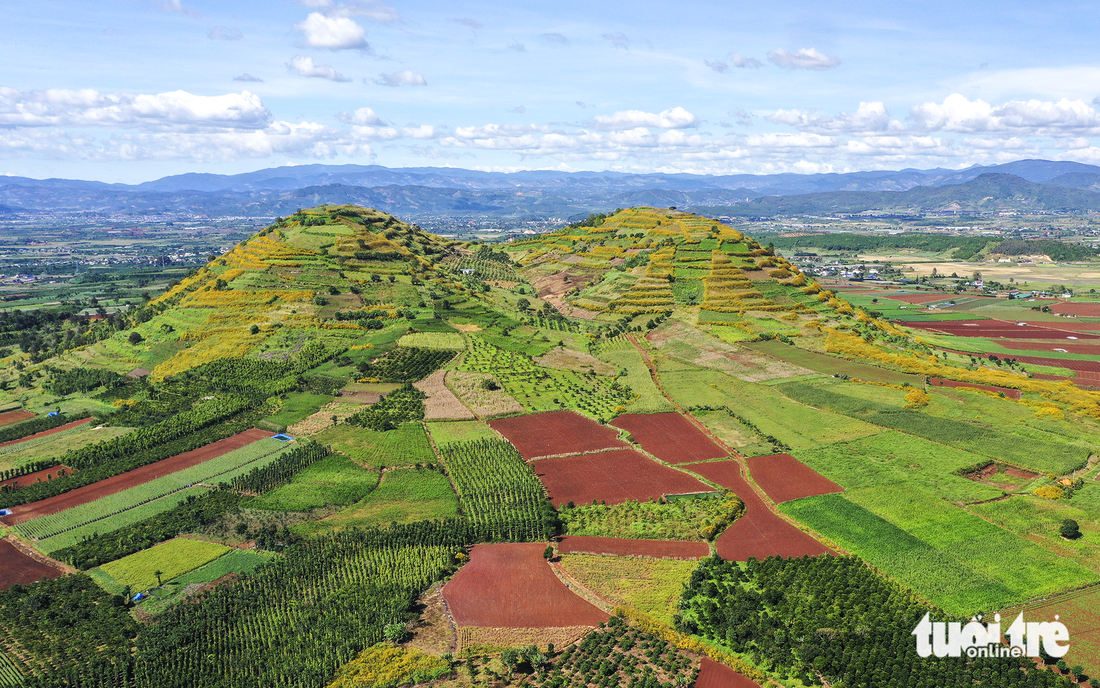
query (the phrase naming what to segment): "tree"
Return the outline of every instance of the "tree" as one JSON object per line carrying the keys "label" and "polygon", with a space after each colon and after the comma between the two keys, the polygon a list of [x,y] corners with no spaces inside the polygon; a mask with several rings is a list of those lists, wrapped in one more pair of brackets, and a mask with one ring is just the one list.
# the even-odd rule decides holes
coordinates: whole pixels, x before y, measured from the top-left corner
{"label": "tree", "polygon": [[158,587],[159,587],[163,584],[161,579],[163,574],[163,570],[158,569],[154,571],[154,575],[155,575],[157,579]]}
{"label": "tree", "polygon": [[1059,530],[1062,537],[1067,539],[1074,540],[1080,538],[1082,535],[1079,528],[1079,524],[1074,519],[1065,519],[1062,523]]}
{"label": "tree", "polygon": [[519,310],[523,311],[527,311],[530,307],[530,302],[527,298],[522,298],[517,301],[516,305]]}
{"label": "tree", "polygon": [[250,334],[254,335],[259,333],[259,329],[258,325],[254,324],[250,327]]}
{"label": "tree", "polygon": [[550,560],[554,557],[554,549],[553,545],[549,545],[544,549],[543,555],[545,559]]}
{"label": "tree", "polygon": [[128,340],[131,345],[136,345],[143,341],[144,339],[140,333],[136,331],[132,331],[128,336]]}
{"label": "tree", "polygon": [[401,642],[406,639],[408,633],[405,624],[401,623],[392,623],[384,626],[383,630],[383,634],[386,639],[395,642]]}
{"label": "tree", "polygon": [[507,680],[510,681],[517,665],[520,663],[520,654],[516,649],[509,648],[502,653],[501,658],[502,663],[504,664],[508,671]]}

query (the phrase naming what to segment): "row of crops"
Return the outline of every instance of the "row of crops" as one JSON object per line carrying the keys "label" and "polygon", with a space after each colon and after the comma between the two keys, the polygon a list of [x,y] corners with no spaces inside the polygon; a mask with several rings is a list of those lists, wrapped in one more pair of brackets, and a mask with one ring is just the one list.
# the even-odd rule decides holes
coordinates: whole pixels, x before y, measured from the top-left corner
{"label": "row of crops", "polygon": [[547,539],[553,535],[557,527],[556,513],[546,498],[544,487],[516,449],[508,441],[496,439],[483,439],[445,446],[441,451],[445,466],[458,491],[465,516],[474,524],[485,529],[493,540],[534,540]]}
{"label": "row of crops", "polygon": [[128,489],[57,513],[39,517],[14,526],[15,530],[24,537],[43,540],[95,522],[191,487],[198,483],[221,482],[231,482],[241,473],[275,461],[280,453],[289,451],[289,447],[275,439],[263,439],[191,467]]}

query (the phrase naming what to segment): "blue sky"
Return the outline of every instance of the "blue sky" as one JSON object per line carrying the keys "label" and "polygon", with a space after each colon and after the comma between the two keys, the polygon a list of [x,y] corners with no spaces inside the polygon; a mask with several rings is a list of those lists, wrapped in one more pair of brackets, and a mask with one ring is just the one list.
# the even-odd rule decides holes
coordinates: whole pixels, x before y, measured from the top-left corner
{"label": "blue sky", "polygon": [[0,0],[9,58],[0,70],[0,174],[136,182],[184,172],[235,173],[273,166],[314,162],[453,167],[500,170],[539,169],[739,173],[806,172],[970,166],[1034,157],[1100,163],[1100,59],[1093,46],[1100,18],[1097,2],[981,2],[928,0],[801,2],[790,0],[665,3],[609,2],[403,2],[318,0],[251,2],[192,0],[100,0],[96,2]]}

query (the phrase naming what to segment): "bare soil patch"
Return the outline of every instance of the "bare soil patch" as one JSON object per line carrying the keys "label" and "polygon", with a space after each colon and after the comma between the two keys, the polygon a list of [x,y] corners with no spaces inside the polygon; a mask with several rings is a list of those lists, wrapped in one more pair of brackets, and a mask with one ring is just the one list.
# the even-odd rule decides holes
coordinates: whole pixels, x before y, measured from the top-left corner
{"label": "bare soil patch", "polygon": [[557,550],[564,554],[587,554],[630,557],[640,557],[662,559],[695,560],[709,556],[710,550],[705,542],[691,542],[627,539],[585,536],[568,536],[561,538]]}
{"label": "bare soil patch", "polygon": [[7,590],[17,584],[30,584],[45,578],[55,578],[65,574],[62,570],[39,561],[25,554],[6,540],[0,540],[0,591]]}
{"label": "bare soil patch", "polygon": [[555,576],[543,555],[544,543],[504,543],[500,544],[480,544],[473,547],[469,561],[443,588],[443,594],[457,625],[497,628],[517,628],[594,626],[607,620],[609,616],[574,593]]}
{"label": "bare soil patch", "polygon": [[490,421],[490,425],[508,439],[527,460],[548,456],[575,453],[581,453],[616,447],[628,447],[619,440],[617,430],[611,427],[603,426],[590,419],[570,411],[557,411]]}
{"label": "bare soil patch", "polygon": [[730,668],[707,657],[702,657],[699,674],[694,684],[695,688],[760,688],[757,683]]}
{"label": "bare soil patch", "polygon": [[[572,305],[565,300],[565,294],[576,288],[578,292],[597,280],[598,273],[579,270],[566,270],[536,278],[532,283],[539,297],[548,302],[565,315],[570,317],[593,320],[599,313]],[[568,256],[562,259],[563,262],[583,262],[579,256]]]}
{"label": "bare soil patch", "polygon": [[425,394],[425,420],[464,420],[475,419],[474,415],[447,386],[445,380],[448,371],[438,370],[422,380],[414,383],[415,387]]}
{"label": "bare soil patch", "polygon": [[453,654],[456,650],[456,631],[447,609],[447,604],[442,595],[442,583],[436,583],[421,595],[413,609],[419,614],[412,627],[412,638],[404,645],[438,656],[449,652]]}
{"label": "bare soil patch", "polygon": [[352,403],[366,405],[371,405],[381,400],[383,394],[376,392],[357,391],[353,392],[341,392],[338,396],[334,397],[333,401],[339,403]]}
{"label": "bare soil patch", "polygon": [[53,497],[28,504],[12,507],[12,515],[4,518],[5,523],[18,524],[40,516],[56,513],[127,489],[199,464],[207,460],[217,457],[261,439],[272,436],[270,432],[257,429],[250,429],[207,445],[77,489]]}
{"label": "bare soil patch", "polygon": [[790,455],[786,453],[753,457],[745,459],[752,477],[770,499],[777,504],[795,499],[811,496],[843,492],[843,488],[815,471]]}
{"label": "bare soil patch", "polygon": [[[292,436],[308,436],[332,426],[334,415],[338,423],[368,407],[371,404],[358,404],[347,401],[338,401],[334,400],[306,418],[290,426],[286,432]],[[356,392],[353,394],[370,394],[372,393]]]}
{"label": "bare soil patch", "polygon": [[58,465],[50,468],[44,469],[6,480],[0,482],[0,486],[25,486],[56,477],[59,477],[59,472],[63,470],[65,475],[73,473],[72,469],[62,465]]}
{"label": "bare soil patch", "polygon": [[496,380],[491,374],[483,373],[451,371],[444,380],[448,386],[472,412],[482,419],[508,414],[522,413],[524,409],[503,387],[493,390],[485,388],[486,380]]}
{"label": "bare soil patch", "polygon": [[16,440],[0,443],[0,447],[5,447],[11,445],[36,439],[74,428],[92,422],[92,417],[70,422],[60,426],[24,437]]}
{"label": "bare soil patch", "polygon": [[1051,310],[1055,313],[1088,317],[1100,317],[1100,303],[1071,303],[1062,302],[1052,306]]}
{"label": "bare soil patch", "polygon": [[634,500],[658,499],[665,495],[710,492],[714,490],[686,473],[658,463],[631,449],[616,450],[546,459],[531,464],[536,474],[547,488],[553,503],[557,506],[571,501],[578,504],[595,501],[613,504]]}
{"label": "bare soil patch", "polygon": [[533,360],[541,366],[557,369],[567,369],[582,372],[591,370],[601,375],[612,375],[617,371],[613,366],[587,353],[558,347]]}
{"label": "bare soil patch", "polygon": [[624,414],[613,420],[612,424],[629,432],[633,438],[637,442],[647,451],[665,461],[676,464],[700,461],[728,456],[728,452],[715,443],[688,419],[680,414],[672,412],[651,414]]}
{"label": "bare soil patch", "polygon": [[0,426],[10,425],[33,417],[36,415],[26,410],[19,409],[21,410],[17,410],[0,413]]}

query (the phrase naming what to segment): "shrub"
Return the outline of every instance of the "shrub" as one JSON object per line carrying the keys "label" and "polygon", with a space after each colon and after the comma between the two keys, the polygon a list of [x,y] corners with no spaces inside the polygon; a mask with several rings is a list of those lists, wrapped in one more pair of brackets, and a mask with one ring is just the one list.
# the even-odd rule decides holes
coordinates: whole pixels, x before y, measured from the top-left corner
{"label": "shrub", "polygon": [[1064,538],[1072,540],[1080,538],[1082,535],[1079,528],[1079,524],[1074,519],[1065,519],[1062,523],[1059,529],[1060,535]]}

